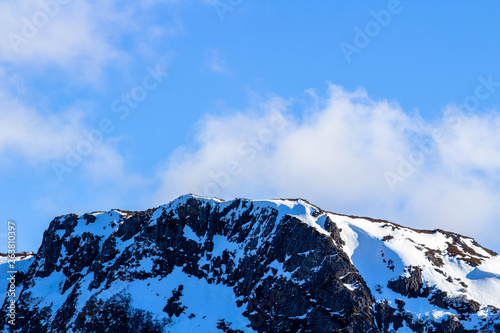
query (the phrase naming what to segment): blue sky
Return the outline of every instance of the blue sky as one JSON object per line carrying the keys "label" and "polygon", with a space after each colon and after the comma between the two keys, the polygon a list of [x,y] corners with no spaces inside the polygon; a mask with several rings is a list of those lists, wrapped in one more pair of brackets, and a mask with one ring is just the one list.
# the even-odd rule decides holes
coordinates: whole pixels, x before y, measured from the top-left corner
{"label": "blue sky", "polygon": [[236,197],[262,198],[303,197],[325,209],[341,213],[388,219],[412,227],[451,230],[475,237],[479,242],[499,252],[500,150],[500,90],[498,2],[486,1],[472,3],[464,1],[287,1],[216,0],[194,1],[141,1],[116,4],[111,1],[17,1],[0,1],[0,103],[0,220],[14,219],[18,224],[18,249],[36,250],[51,219],[58,215],[116,208],[139,210],[156,206],[189,192],[229,199]]}

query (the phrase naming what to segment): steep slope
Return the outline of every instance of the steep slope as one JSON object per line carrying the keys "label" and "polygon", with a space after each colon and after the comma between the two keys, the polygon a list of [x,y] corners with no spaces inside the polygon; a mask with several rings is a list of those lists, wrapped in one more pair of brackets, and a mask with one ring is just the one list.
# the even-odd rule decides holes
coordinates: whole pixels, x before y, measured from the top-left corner
{"label": "steep slope", "polygon": [[415,230],[384,221],[338,215],[331,218],[343,230],[341,234],[348,246],[343,247],[366,282],[377,302],[378,320],[383,321],[383,315],[389,315],[387,325],[381,325],[394,328],[409,326],[416,330],[420,324],[426,325],[446,320],[450,325],[476,331],[485,326],[484,321],[498,319],[497,311],[500,306],[500,257],[492,251],[482,247],[471,238],[440,230]]}
{"label": "steep slope", "polygon": [[[302,200],[282,200],[254,201],[241,199],[224,201],[187,195],[158,208],[142,212],[119,211],[97,212],[80,216],[66,215],[54,219],[45,233],[41,247],[16,290],[18,297],[17,332],[217,332],[334,332],[417,331],[461,332],[465,329],[494,331],[500,320],[497,308],[500,304],[500,262],[496,254],[480,246],[472,239],[439,230],[431,231],[412,230],[389,222],[328,213]],[[7,332],[7,322],[2,327]]]}

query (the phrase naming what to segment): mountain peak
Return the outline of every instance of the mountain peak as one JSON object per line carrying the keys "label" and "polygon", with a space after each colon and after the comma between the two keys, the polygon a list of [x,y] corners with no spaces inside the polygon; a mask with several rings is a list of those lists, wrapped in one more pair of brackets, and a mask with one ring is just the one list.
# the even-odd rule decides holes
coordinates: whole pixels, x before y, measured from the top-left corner
{"label": "mountain peak", "polygon": [[115,210],[78,215],[70,214],[55,218],[45,233],[36,257],[27,257],[19,279],[18,319],[23,331],[57,331],[64,327],[76,332],[95,332],[103,325],[117,327],[115,331],[170,331],[219,330],[227,332],[329,332],[337,330],[347,332],[399,330],[421,331],[424,327],[432,331],[458,332],[464,329],[474,330],[489,329],[500,323],[500,257],[468,237],[441,230],[417,230],[382,220],[337,214],[323,210],[303,199],[250,200],[246,199],[223,200],[187,194],[159,207],[143,211]]}

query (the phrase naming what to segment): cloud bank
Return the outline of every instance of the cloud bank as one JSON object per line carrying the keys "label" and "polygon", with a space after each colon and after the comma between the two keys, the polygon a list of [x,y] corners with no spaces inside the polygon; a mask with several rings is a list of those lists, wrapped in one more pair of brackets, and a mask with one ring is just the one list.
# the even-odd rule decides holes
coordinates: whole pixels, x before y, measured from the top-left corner
{"label": "cloud bank", "polygon": [[179,147],[159,171],[160,186],[155,196],[156,204],[163,203],[181,194],[189,192],[228,199],[236,197],[265,198],[285,197],[290,198],[303,197],[323,208],[341,213],[355,214],[383,218],[414,227],[448,229],[491,242],[500,241],[500,232],[497,227],[500,216],[497,208],[500,202],[500,138],[497,134],[500,126],[500,116],[497,112],[467,113],[459,106],[449,105],[436,120],[430,121],[404,111],[396,103],[383,100],[373,100],[361,89],[350,93],[339,86],[331,85],[326,98],[317,98],[313,107],[298,118],[289,116],[290,101],[275,97],[253,110],[230,115],[205,118],[199,126],[194,147]]}

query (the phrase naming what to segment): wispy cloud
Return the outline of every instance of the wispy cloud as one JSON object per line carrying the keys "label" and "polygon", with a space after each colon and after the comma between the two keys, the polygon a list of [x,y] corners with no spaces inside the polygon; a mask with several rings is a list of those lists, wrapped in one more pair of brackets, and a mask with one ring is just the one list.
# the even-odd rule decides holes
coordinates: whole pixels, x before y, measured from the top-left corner
{"label": "wispy cloud", "polygon": [[[41,176],[33,185],[37,192],[37,199],[29,198],[27,191],[21,205],[29,206],[46,219],[68,212],[85,212],[91,210],[122,206],[131,207],[134,202],[130,197],[136,197],[140,191],[148,188],[148,180],[132,171],[119,148],[121,138],[111,134],[99,133],[103,137],[90,139],[98,130],[87,120],[90,110],[78,105],[58,113],[53,113],[30,106],[0,90],[0,164],[0,168],[9,176],[15,174],[17,166],[33,175]],[[41,232],[45,229],[45,224],[31,226]],[[14,185],[5,190],[12,191]],[[91,193],[90,197],[86,197],[84,193]],[[12,178],[13,184],[18,182]],[[39,217],[32,219],[37,222]]]}
{"label": "wispy cloud", "polygon": [[160,38],[174,35],[182,31],[182,25],[176,15],[172,14],[172,24],[155,24],[150,12],[157,9],[153,7],[159,4],[174,5],[176,1],[150,1],[146,4],[129,2],[124,7],[108,0],[99,2],[89,1],[60,1],[55,0],[39,1],[20,0],[15,2],[9,1],[0,1],[0,58],[0,62],[17,68],[50,70],[54,68],[61,69],[84,81],[95,83],[100,80],[106,67],[127,62],[132,54],[146,55],[154,51],[146,46]]}
{"label": "wispy cloud", "polygon": [[0,154],[4,154],[8,151],[8,156],[16,155],[25,157],[29,161],[36,162],[42,160],[48,160],[60,157],[63,155],[68,144],[77,140],[83,115],[83,111],[71,110],[57,116],[51,115],[42,115],[42,113],[26,105],[5,93],[0,92],[0,115],[2,119],[0,126]]}
{"label": "wispy cloud", "polygon": [[[90,125],[86,123],[86,116],[89,111],[85,106],[77,105],[57,114],[52,113],[29,106],[5,92],[0,91],[0,146],[0,159],[4,164],[13,161],[21,161],[33,167],[46,166],[54,166],[54,163],[63,162],[76,156],[81,159],[77,152],[86,149],[84,145],[89,146],[90,138],[96,130]],[[82,166],[83,171],[87,178],[95,180],[116,180],[121,177],[125,177],[123,160],[115,144],[117,138],[110,137],[108,138],[100,138],[100,142],[91,146],[92,153],[82,159],[78,166]],[[57,172],[50,172],[49,176],[56,179]],[[67,168],[70,175],[74,168]]]}
{"label": "wispy cloud", "polygon": [[45,2],[22,1],[18,2],[2,1],[0,5],[0,18],[4,23],[0,29],[1,40],[0,38],[1,61],[13,64],[17,66],[29,66],[35,68],[48,65],[55,65],[62,68],[73,70],[81,66],[87,79],[93,79],[99,72],[101,67],[121,56],[120,52],[107,40],[108,34],[101,30],[98,12],[95,7],[86,2],[70,2],[61,6],[57,1]]}

